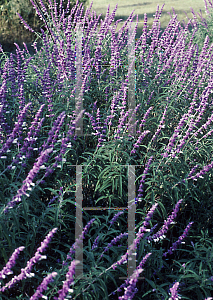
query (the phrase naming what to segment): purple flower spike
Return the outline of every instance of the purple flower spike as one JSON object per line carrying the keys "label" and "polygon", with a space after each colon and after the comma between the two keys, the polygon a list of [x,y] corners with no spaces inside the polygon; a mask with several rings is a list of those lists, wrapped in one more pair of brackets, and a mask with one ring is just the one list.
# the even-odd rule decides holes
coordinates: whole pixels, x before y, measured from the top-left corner
{"label": "purple flower spike", "polygon": [[31,274],[31,270],[34,264],[35,264],[42,259],[46,259],[46,255],[42,255],[38,252],[43,252],[46,248],[49,242],[51,241],[52,237],[57,230],[57,228],[54,228],[53,230],[49,232],[49,233],[45,239],[41,244],[41,247],[38,248],[34,256],[27,262],[27,266],[23,269],[21,269],[21,273],[17,276],[14,276],[5,286],[0,289],[0,292],[4,292],[7,289],[9,289],[13,287],[18,281],[22,281],[24,279],[32,277],[36,274],[32,273]]}
{"label": "purple flower spike", "polygon": [[99,240],[98,242],[98,240],[99,236],[97,236],[92,247],[92,251],[93,250],[96,248],[97,248]]}
{"label": "purple flower spike", "polygon": [[53,277],[57,276],[57,273],[56,272],[52,272],[52,273],[48,275],[44,278],[42,282],[39,286],[34,294],[30,299],[31,300],[36,300],[42,297],[42,298],[46,297],[41,293],[46,290],[47,290],[47,287],[50,282],[53,281]]}
{"label": "purple flower spike", "polygon": [[[105,253],[108,249],[109,251],[109,248],[113,246],[113,244],[116,244],[119,240],[125,236],[128,236],[128,233],[121,233],[120,235],[115,238],[109,243],[108,244],[104,251]],[[103,254],[100,256],[103,257]]]}
{"label": "purple flower spike", "polygon": [[13,252],[13,253],[6,265],[0,273],[0,279],[4,279],[6,276],[7,275],[13,274],[13,271],[12,273],[11,269],[15,264],[17,262],[15,262],[20,252],[24,250],[25,248],[26,247],[22,246],[18,248]]}
{"label": "purple flower spike", "polygon": [[[94,218],[90,220],[87,224],[83,230],[82,234],[80,235],[78,239],[76,239],[76,241],[72,246],[70,249],[68,255],[67,253],[67,257],[66,260],[69,259],[71,260],[71,258],[72,260],[71,255],[75,253],[75,250],[74,249],[78,248],[79,241],[80,242],[81,242],[83,238],[84,240],[85,235],[88,231],[90,227],[95,220],[95,218]],[[66,262],[67,261],[63,261],[63,265],[66,265]]]}
{"label": "purple flower spike", "polygon": [[69,267],[69,270],[66,275],[66,280],[63,284],[63,285],[62,289],[58,291],[59,295],[58,300],[64,300],[68,292],[68,291],[72,292],[74,291],[69,288],[70,286],[74,281],[73,276],[75,273],[75,265],[81,262],[78,260],[74,260]]}
{"label": "purple flower spike", "polygon": [[172,286],[174,287],[170,288],[171,298],[170,296],[169,300],[177,300],[182,298],[177,295],[177,291],[179,284],[179,282],[177,282]]}
{"label": "purple flower spike", "polygon": [[140,181],[140,185],[138,191],[141,192],[136,199],[136,203],[137,201],[141,202],[141,199],[140,199],[143,195],[143,189],[142,189],[144,182],[145,184],[145,179],[147,174],[150,167],[151,161],[152,163],[153,156],[151,156],[148,161],[145,167],[142,177]]}
{"label": "purple flower spike", "polygon": [[191,226],[194,222],[190,222],[185,229],[183,233],[178,239],[175,243],[172,244],[172,248],[171,246],[170,248],[167,253],[166,251],[163,255],[164,256],[165,256],[166,258],[167,254],[171,254],[176,250],[178,245],[182,243],[184,243],[183,240],[187,235],[189,231]]}
{"label": "purple flower spike", "polygon": [[6,152],[10,147],[14,141],[18,133],[20,134],[22,129],[21,129],[23,124],[24,118],[26,114],[29,107],[32,103],[31,102],[27,104],[20,113],[19,113],[17,122],[15,124],[13,131],[9,136],[6,142],[3,146],[1,150],[0,151],[0,156]]}
{"label": "purple flower spike", "polygon": [[[132,276],[125,281],[125,283],[120,286],[119,289],[121,292],[121,288],[124,288],[125,290],[124,296],[117,298],[120,300],[129,300],[133,299],[134,296],[137,291],[136,284],[139,274],[143,271],[142,267],[143,267],[145,263],[148,258],[152,253],[147,253],[140,263],[136,270],[134,271]],[[126,288],[127,284],[129,286]]]}
{"label": "purple flower spike", "polygon": [[117,219],[122,213],[123,215],[123,212],[118,212],[112,219],[110,222],[111,226],[112,226]]}
{"label": "purple flower spike", "polygon": [[37,162],[35,163],[33,167],[30,171],[27,177],[23,182],[23,183],[22,187],[18,190],[17,194],[13,197],[12,201],[10,201],[4,210],[5,215],[8,211],[8,208],[12,208],[16,205],[14,204],[21,202],[21,196],[23,195],[30,196],[26,192],[31,189],[30,188],[31,184],[32,186],[36,185],[32,182],[34,178],[39,171],[41,167],[48,159],[49,155],[53,150],[53,147],[42,152],[40,156],[37,158]]}
{"label": "purple flower spike", "polygon": [[139,148],[139,145],[147,134],[151,132],[148,130],[147,130],[143,132],[139,137],[137,141],[133,146],[134,146],[132,150],[131,149],[131,154],[137,153],[136,152],[135,148]]}
{"label": "purple flower spike", "polygon": [[126,262],[127,262],[127,255],[131,255],[133,251],[137,248],[137,244],[139,243],[141,238],[144,236],[144,232],[146,232],[146,226],[149,225],[148,221],[150,220],[155,210],[158,205],[158,203],[155,203],[150,210],[147,215],[143,224],[143,226],[141,226],[138,233],[137,232],[137,236],[133,243],[130,247],[131,248],[127,250],[126,254],[122,256],[120,260],[115,263],[111,266],[114,270],[116,269],[117,265],[120,265]]}
{"label": "purple flower spike", "polygon": [[149,241],[151,240],[158,241],[160,239],[164,238],[166,233],[168,230],[169,225],[171,224],[176,217],[177,215],[178,210],[179,212],[179,207],[181,203],[183,200],[184,199],[180,199],[175,206],[174,210],[171,215],[171,216],[168,217],[167,220],[164,221],[164,224],[161,230],[160,229],[157,233],[150,237],[147,237],[148,242]]}

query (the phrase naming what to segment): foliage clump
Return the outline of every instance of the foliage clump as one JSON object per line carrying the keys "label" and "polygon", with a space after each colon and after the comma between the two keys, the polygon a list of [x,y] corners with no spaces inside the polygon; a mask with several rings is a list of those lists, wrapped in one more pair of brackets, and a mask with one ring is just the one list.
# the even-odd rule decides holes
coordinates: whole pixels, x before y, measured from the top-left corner
{"label": "foliage clump", "polygon": [[[211,95],[212,88],[209,37],[205,38],[203,49],[199,56],[193,41],[196,31],[190,33],[180,25],[175,14],[160,38],[158,22],[163,8],[157,9],[152,29],[147,33],[147,14],[144,15],[144,26],[142,35],[135,45],[134,41],[137,24],[132,34],[128,35],[134,17],[133,12],[118,34],[111,24],[117,8],[103,21],[98,32],[97,25],[100,17],[88,18],[91,7],[83,14],[77,2],[74,13],[61,23],[59,28],[54,28],[52,19],[42,32],[43,46],[33,57],[26,50],[22,53],[17,46],[17,55],[7,58],[3,52],[1,65],[0,148],[0,298],[5,299],[37,299],[42,297],[49,299],[137,299],[205,299],[212,294],[212,204],[212,139],[213,103]],[[131,266],[131,260],[136,262],[136,267],[129,278],[123,279],[127,274],[127,264]],[[79,249],[84,241],[82,257],[78,259]],[[83,38],[79,38],[79,22],[82,26]],[[83,267],[84,278],[76,276]],[[130,48],[132,44],[136,47],[132,56]]]}

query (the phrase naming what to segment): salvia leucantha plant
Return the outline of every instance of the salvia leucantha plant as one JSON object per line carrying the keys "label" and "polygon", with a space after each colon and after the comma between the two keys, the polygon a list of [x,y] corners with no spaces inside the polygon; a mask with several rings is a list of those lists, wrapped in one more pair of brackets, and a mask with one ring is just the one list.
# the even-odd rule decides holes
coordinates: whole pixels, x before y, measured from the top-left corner
{"label": "salvia leucantha plant", "polygon": [[[68,17],[63,16],[69,12],[69,0],[66,8],[62,10],[62,0],[59,16],[53,3],[49,0],[51,16],[47,12],[41,0],[39,7],[31,0],[40,18],[45,21],[47,32],[42,31],[43,48],[32,57],[27,50],[21,52],[17,44],[16,55],[1,59],[0,120],[0,206],[0,299],[7,299],[171,299],[210,299],[213,292],[212,207],[212,131],[213,109],[212,90],[212,47],[207,34],[200,50],[193,41],[198,29],[198,22],[190,20],[182,27],[175,13],[159,39],[160,27],[159,20],[163,9],[158,6],[152,28],[147,31],[147,16],[145,12],[142,36],[135,42],[135,108],[132,112],[128,107],[128,59],[128,36],[129,24],[133,24],[133,11],[120,30],[116,33],[117,21],[112,25],[117,7],[109,15],[109,7],[105,18],[100,24],[95,12],[91,13],[92,4],[82,17],[82,5],[76,4]],[[135,165],[136,197],[128,207],[136,204],[134,243],[128,247],[127,217],[128,211],[124,209],[118,211],[110,209],[96,211],[82,210],[83,224],[82,234],[75,239],[76,205],[76,165],[82,165],[83,207],[126,207],[128,191],[127,165]],[[82,78],[80,97],[75,84],[76,76],[76,29],[78,24],[82,25]],[[75,277],[75,268],[80,262],[75,259],[75,250],[83,239],[83,258],[84,278]],[[128,256],[135,251],[137,266],[132,275],[127,278],[127,266]],[[76,135],[75,128],[83,118],[84,135]],[[131,136],[131,120],[135,120],[136,134]],[[74,106],[83,98],[83,109]],[[138,21],[138,16],[132,37],[134,42]],[[23,19],[19,16],[27,29],[32,30]],[[192,32],[187,29],[190,23],[194,28]]]}

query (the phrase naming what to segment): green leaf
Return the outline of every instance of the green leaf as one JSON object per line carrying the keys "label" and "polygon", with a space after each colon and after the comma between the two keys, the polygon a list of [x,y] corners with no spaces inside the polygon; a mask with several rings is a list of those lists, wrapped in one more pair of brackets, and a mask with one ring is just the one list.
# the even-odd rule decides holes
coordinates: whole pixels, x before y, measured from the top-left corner
{"label": "green leaf", "polygon": [[154,288],[152,289],[156,289],[156,286],[154,282],[153,281],[146,278],[144,279]]}

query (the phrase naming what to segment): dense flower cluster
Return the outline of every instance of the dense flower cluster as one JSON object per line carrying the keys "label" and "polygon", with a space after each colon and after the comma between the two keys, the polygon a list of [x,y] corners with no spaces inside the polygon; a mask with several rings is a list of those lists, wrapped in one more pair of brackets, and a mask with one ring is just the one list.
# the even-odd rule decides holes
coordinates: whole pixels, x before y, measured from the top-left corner
{"label": "dense flower cluster", "polygon": [[[34,256],[27,262],[27,266],[23,269],[21,269],[21,273],[17,276],[14,276],[12,280],[8,282],[5,286],[0,289],[1,292],[4,292],[5,290],[10,288],[14,286],[16,282],[20,281],[29,277],[29,278],[34,276],[36,274],[30,272],[34,264],[36,264],[39,260],[44,259],[46,259],[46,255],[41,255],[42,252],[46,249],[52,238],[54,234],[57,230],[57,228],[53,228],[55,229],[52,229],[41,244],[41,245],[37,250]],[[17,257],[18,256],[13,254],[11,257],[11,263],[14,264],[15,260]]]}
{"label": "dense flower cluster", "polygon": [[[121,141],[123,156],[129,164],[131,158],[134,162],[139,156],[141,165],[145,165],[138,191],[138,196],[128,208],[144,200],[152,205],[139,229],[133,242],[128,248],[125,254],[102,272],[96,273],[94,281],[89,283],[86,289],[81,289],[82,295],[101,276],[126,263],[128,258],[136,253],[139,242],[149,248],[151,241],[156,242],[165,238],[171,224],[173,224],[184,198],[178,200],[171,214],[157,233],[153,233],[158,224],[147,228],[156,209],[160,206],[159,195],[155,196],[155,186],[149,181],[146,191],[154,193],[144,197],[145,184],[148,171],[154,175],[156,162],[155,148],[160,132],[167,143],[159,154],[161,166],[169,169],[173,158],[180,158],[183,151],[196,152],[203,142],[208,141],[213,131],[211,127],[213,119],[212,109],[213,101],[208,101],[213,87],[213,81],[210,76],[213,45],[208,49],[210,38],[206,36],[200,56],[194,60],[194,54],[198,53],[198,48],[192,42],[195,33],[194,31],[185,50],[188,24],[178,32],[177,14],[172,19],[160,39],[158,23],[163,7],[157,10],[152,28],[147,34],[147,14],[144,15],[143,33],[132,52],[140,50],[138,58],[142,68],[140,82],[144,98],[134,109],[127,109],[127,98],[131,93],[128,85],[135,60],[129,62],[128,71],[118,91],[118,83],[115,79],[115,74],[124,63],[121,58],[126,43],[129,50],[135,38],[138,22],[131,37],[127,39],[129,28],[125,28],[129,21],[130,25],[134,17],[133,11],[122,28],[116,33],[117,20],[114,26],[111,26],[115,16],[117,5],[110,16],[108,10],[105,19],[100,25],[100,31],[96,32],[100,16],[89,19],[91,5],[82,18],[83,9],[82,5],[78,6],[78,0],[67,19],[65,15],[69,8],[69,0],[66,11],[62,10],[62,0],[60,4],[60,16],[58,16],[56,2],[54,7],[55,13],[53,18],[53,7],[50,0],[50,6],[53,26],[48,26],[45,17],[49,13],[41,0],[41,9],[31,0],[40,18],[44,20],[52,38],[48,38],[43,29],[41,29],[46,57],[43,72],[34,65],[29,65],[33,58],[25,59],[17,44],[17,77],[12,56],[5,63],[4,69],[0,69],[2,80],[0,91],[0,155],[2,170],[0,176],[4,175],[3,185],[9,177],[8,172],[18,187],[12,195],[1,193],[5,199],[12,198],[1,211],[2,215],[8,214],[8,225],[13,212],[15,220],[15,205],[22,202],[24,196],[30,199],[33,190],[41,185],[57,168],[62,169],[65,164],[68,170],[72,159],[74,146],[85,149],[85,144],[80,146],[78,138],[81,134],[81,127],[84,115],[88,116],[90,123],[89,130],[93,136],[96,150],[92,158],[98,157],[100,152],[109,141],[116,144]],[[71,247],[66,243],[69,251],[60,271],[47,274],[30,299],[47,298],[43,292],[48,290],[48,286],[55,278],[57,283],[59,273],[67,278],[59,290],[56,285],[53,290],[59,294],[53,299],[66,300],[75,291],[69,287],[75,284],[75,266],[81,262],[72,257],[92,225],[96,219],[92,218],[83,229],[82,233]],[[50,231],[26,266],[20,273],[0,288],[0,292],[4,292],[20,281],[34,276],[32,269],[37,262],[48,257],[41,254],[47,247],[58,228],[58,226]],[[92,81],[91,72],[94,67],[98,85],[104,83],[106,97],[103,110],[98,100],[93,103],[92,113],[87,112],[82,105],[83,94],[91,91]],[[140,273],[144,271],[144,265],[153,252],[148,252],[141,260],[131,276],[116,291],[125,293],[117,299],[132,300],[138,290],[136,284]],[[61,214],[62,206],[71,202],[69,197],[65,200],[66,187],[61,187],[57,196],[47,195],[48,208],[58,198],[58,202],[44,212],[44,219],[48,214],[49,222],[54,221],[55,227]],[[106,252],[113,249],[123,237],[128,237],[128,233],[121,233],[108,242],[100,254],[98,242],[104,237],[98,233],[87,258],[98,256],[94,269],[98,269],[99,260],[107,256]],[[195,175],[195,170],[200,166],[194,158],[187,167],[187,174],[182,181],[187,185],[189,181],[201,178],[213,168],[210,154],[207,161]],[[163,100],[162,115],[156,117],[155,102],[156,92],[149,89],[150,81],[165,87],[170,83],[171,95]],[[35,71],[36,79],[32,85],[36,90],[39,99],[27,100],[25,93],[26,71],[29,66]],[[106,55],[101,50],[109,31],[111,38],[111,56],[110,60],[109,79],[106,70],[102,70],[101,64]],[[22,246],[16,249],[0,273],[0,280],[11,274],[19,254],[26,248]],[[172,254],[188,235],[193,222],[189,222],[184,231],[167,251],[161,249],[161,260]],[[77,41],[74,49],[72,44],[79,24],[83,25],[85,36],[82,41],[84,71],[78,64],[81,50]],[[189,96],[194,90],[194,94],[187,113],[183,109],[183,116],[170,116],[171,108],[179,110],[179,99],[186,107]],[[170,300],[181,299],[176,290],[183,284],[176,281],[169,290]],[[114,224],[123,211],[120,211],[111,219],[107,234],[115,233]],[[158,66],[152,75],[152,68],[156,58],[155,48],[157,48]],[[173,71],[166,82],[164,76],[172,65]],[[197,103],[198,89],[203,90],[200,102]],[[65,222],[61,217],[59,225],[61,233]],[[136,138],[131,132],[132,128],[138,126]],[[97,37],[96,47],[91,47],[92,39]],[[152,37],[147,56],[147,39]],[[72,87],[76,72],[77,81],[76,87]],[[43,55],[35,50],[40,62]],[[73,99],[77,104],[71,114]],[[50,191],[54,189],[56,182],[51,182]],[[52,249],[63,256],[64,252],[58,249]],[[188,73],[189,65],[193,61],[193,69]],[[160,270],[162,266],[155,268],[154,276]],[[29,30],[33,31],[19,15],[22,21]],[[32,182],[37,175],[42,177],[36,182]],[[61,180],[69,184],[64,175],[57,183]],[[204,123],[203,118],[209,113],[211,114]],[[26,62],[22,70],[21,58]],[[171,131],[170,124],[175,124],[174,131]],[[34,109],[37,104],[38,108],[34,118]],[[33,119],[30,127],[27,123],[29,119]],[[126,156],[128,146],[130,152],[127,160]],[[8,235],[4,242],[11,242]],[[177,41],[172,43],[175,33]],[[166,130],[173,134],[168,137]],[[102,99],[102,89],[98,90]],[[78,300],[79,294],[72,297]],[[91,98],[89,92],[85,98]],[[17,221],[20,216],[17,209]],[[8,89],[7,82],[12,82]],[[129,138],[124,140],[127,132]],[[147,152],[141,151],[144,146]],[[184,272],[187,265],[183,264]],[[135,120],[137,112],[139,119]],[[53,158],[55,163],[49,163]],[[172,97],[177,98],[174,103]],[[8,118],[10,111],[12,118]],[[72,261],[68,267],[68,260]],[[18,106],[19,112],[15,113]],[[12,95],[8,95],[11,89]],[[24,180],[20,176],[26,176]],[[201,81],[197,82],[202,75]],[[104,154],[101,158],[106,159]],[[84,159],[83,155],[78,156]],[[10,109],[8,104],[12,104]]]}

